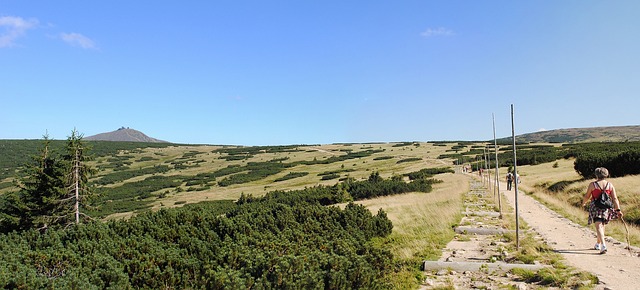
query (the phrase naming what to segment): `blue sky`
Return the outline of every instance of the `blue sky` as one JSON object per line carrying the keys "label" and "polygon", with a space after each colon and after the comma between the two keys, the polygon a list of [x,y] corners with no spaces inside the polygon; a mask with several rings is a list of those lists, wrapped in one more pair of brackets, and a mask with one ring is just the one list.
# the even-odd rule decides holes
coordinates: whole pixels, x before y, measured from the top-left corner
{"label": "blue sky", "polygon": [[640,1],[228,1],[0,1],[0,139],[39,139],[47,132],[53,139],[65,139],[74,128],[86,136],[111,131],[123,126],[137,129],[152,137],[178,143],[246,145],[269,145],[452,140],[492,140],[492,117],[495,113],[497,137],[511,136],[511,103],[515,108],[516,134],[552,129],[609,126],[639,125],[640,89]]}

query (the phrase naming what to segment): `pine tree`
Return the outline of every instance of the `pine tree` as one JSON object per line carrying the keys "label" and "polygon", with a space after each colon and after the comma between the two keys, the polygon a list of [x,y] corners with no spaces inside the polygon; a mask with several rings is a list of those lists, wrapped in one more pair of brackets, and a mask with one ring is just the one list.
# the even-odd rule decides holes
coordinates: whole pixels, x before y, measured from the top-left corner
{"label": "pine tree", "polygon": [[66,182],[66,198],[60,200],[61,204],[60,211],[60,216],[68,224],[74,223],[76,224],[80,223],[80,216],[87,217],[87,215],[82,213],[81,206],[87,205],[86,202],[90,195],[90,191],[88,185],[88,177],[95,172],[86,162],[91,160],[85,153],[89,150],[87,146],[82,140],[83,136],[74,129],[71,135],[67,138],[66,152],[63,156],[66,166],[66,173],[67,177]]}
{"label": "pine tree", "polygon": [[34,228],[43,230],[56,223],[56,210],[59,199],[64,196],[64,175],[63,166],[60,160],[55,158],[51,151],[50,145],[51,141],[47,135],[43,135],[43,145],[40,151],[39,155],[33,157],[31,163],[27,164],[25,169],[26,175],[20,179],[18,186],[21,190],[6,194],[0,207],[2,214],[0,218],[0,230],[7,232],[13,230],[23,230]]}

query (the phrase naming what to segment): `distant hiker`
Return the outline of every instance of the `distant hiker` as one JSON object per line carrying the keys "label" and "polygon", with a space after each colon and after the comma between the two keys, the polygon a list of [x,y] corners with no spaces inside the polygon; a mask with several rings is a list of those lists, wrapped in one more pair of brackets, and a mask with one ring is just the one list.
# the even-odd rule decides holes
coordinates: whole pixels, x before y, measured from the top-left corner
{"label": "distant hiker", "polygon": [[506,176],[507,186],[507,190],[511,191],[513,180],[513,175],[510,171]]}
{"label": "distant hiker", "polygon": [[[614,186],[609,182],[604,179],[610,175],[607,169],[603,167],[595,168],[596,181],[590,183],[582,202],[583,208],[590,199],[588,210],[589,211],[588,224],[595,223],[595,227],[597,235],[597,241],[594,247],[597,251],[598,249],[602,255],[608,251],[605,243],[605,225],[612,219],[623,216]],[[612,202],[607,206],[601,206],[599,200],[602,194],[606,194]]]}

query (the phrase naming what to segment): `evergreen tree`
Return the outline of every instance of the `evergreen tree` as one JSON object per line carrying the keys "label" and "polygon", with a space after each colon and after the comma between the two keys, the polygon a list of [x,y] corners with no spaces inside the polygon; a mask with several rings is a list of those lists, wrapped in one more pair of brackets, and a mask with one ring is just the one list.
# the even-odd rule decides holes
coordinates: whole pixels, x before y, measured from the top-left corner
{"label": "evergreen tree", "polygon": [[80,223],[80,216],[89,217],[81,212],[81,206],[87,205],[86,201],[90,195],[90,191],[88,185],[88,177],[96,171],[87,164],[90,158],[86,153],[89,149],[82,139],[83,135],[78,133],[74,128],[71,135],[67,138],[66,152],[62,157],[66,165],[65,172],[67,177],[66,182],[66,197],[60,200],[59,214],[58,217],[63,224]]}
{"label": "evergreen tree", "polygon": [[380,173],[376,171],[376,172],[371,173],[371,174],[368,179],[369,182],[374,183],[380,182],[384,180],[380,175]]}
{"label": "evergreen tree", "polygon": [[52,153],[50,147],[51,141],[47,135],[43,135],[43,145],[39,155],[32,157],[32,162],[26,165],[26,175],[20,179],[19,185],[20,191],[6,194],[0,204],[2,211],[0,218],[0,230],[7,232],[13,230],[23,230],[34,228],[43,230],[56,223],[55,213],[59,199],[63,197],[65,188],[63,166],[60,160],[56,159]]}

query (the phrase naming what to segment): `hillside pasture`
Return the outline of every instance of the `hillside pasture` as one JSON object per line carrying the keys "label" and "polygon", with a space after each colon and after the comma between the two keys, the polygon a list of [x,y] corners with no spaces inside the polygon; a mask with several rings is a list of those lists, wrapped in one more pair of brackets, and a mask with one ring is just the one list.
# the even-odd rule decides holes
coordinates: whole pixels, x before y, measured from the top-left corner
{"label": "hillside pasture", "polygon": [[[89,181],[94,187],[93,191],[100,195],[93,201],[99,208],[92,212],[93,216],[114,218],[129,216],[136,212],[152,209],[168,208],[201,201],[220,200],[237,200],[243,193],[259,196],[274,190],[293,190],[322,185],[333,185],[348,177],[358,180],[366,179],[372,172],[378,172],[384,178],[428,168],[453,166],[453,159],[436,159],[457,143],[431,143],[417,142],[349,144],[303,145],[253,147],[206,145],[189,145],[123,142],[109,142],[91,141],[93,160],[89,164],[99,170]],[[4,149],[22,148],[3,161],[8,164],[5,173],[12,172],[0,180],[0,193],[16,190],[13,184],[19,174],[20,166],[29,160],[29,156],[35,155],[41,143],[37,140],[5,141]],[[306,172],[298,177],[280,180],[293,172]],[[158,181],[164,178],[171,180],[166,187],[158,186]],[[60,147],[63,141],[54,141],[54,149]],[[326,178],[329,172],[336,178]]]}

